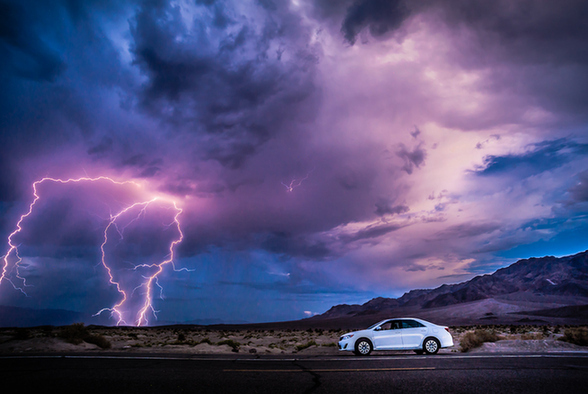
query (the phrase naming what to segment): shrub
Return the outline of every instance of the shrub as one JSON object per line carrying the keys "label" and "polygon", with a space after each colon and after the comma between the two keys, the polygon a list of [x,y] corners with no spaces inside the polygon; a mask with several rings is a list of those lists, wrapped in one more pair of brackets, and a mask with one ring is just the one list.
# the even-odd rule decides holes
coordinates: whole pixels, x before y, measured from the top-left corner
{"label": "shrub", "polygon": [[75,323],[71,325],[65,327],[59,332],[58,336],[63,339],[67,342],[77,345],[83,342],[85,337],[89,336],[89,332],[83,323]]}
{"label": "shrub", "polygon": [[544,335],[541,333],[526,333],[521,335],[521,339],[524,340],[539,340],[544,339]]}
{"label": "shrub", "polygon": [[110,341],[107,340],[104,336],[95,334],[90,334],[90,335],[84,338],[84,341],[91,344],[95,344],[96,345],[102,349],[110,349],[112,345]]}
{"label": "shrub", "polygon": [[316,342],[313,339],[305,344],[301,344],[296,346],[296,349],[299,351],[306,349],[312,346],[318,346]]}
{"label": "shrub", "polygon": [[23,328],[17,328],[14,335],[14,339],[19,340],[26,340],[31,338],[32,336],[31,332],[29,329]]}
{"label": "shrub", "polygon": [[206,337],[201,340],[195,343],[194,342],[194,346],[204,343],[206,343],[210,345],[212,345],[213,344],[211,340],[207,337]]}
{"label": "shrub", "polygon": [[575,328],[569,328],[565,329],[563,337],[559,340],[582,346],[588,346],[588,328],[584,327],[579,327]]}
{"label": "shrub", "polygon": [[71,325],[64,327],[60,332],[58,336],[65,340],[66,342],[71,343],[77,345],[83,342],[94,344],[98,346],[103,349],[107,349],[111,347],[111,343],[107,339],[101,335],[90,334],[86,328],[83,323],[75,323]]}
{"label": "shrub", "polygon": [[221,346],[222,345],[227,345],[231,347],[233,352],[237,352],[239,351],[240,343],[230,339],[226,339],[228,340],[224,340],[217,343],[217,345]]}
{"label": "shrub", "polygon": [[472,349],[480,346],[486,342],[496,342],[499,338],[495,332],[481,329],[477,329],[474,331],[465,333],[461,339],[460,344],[460,349],[462,352],[466,352]]}

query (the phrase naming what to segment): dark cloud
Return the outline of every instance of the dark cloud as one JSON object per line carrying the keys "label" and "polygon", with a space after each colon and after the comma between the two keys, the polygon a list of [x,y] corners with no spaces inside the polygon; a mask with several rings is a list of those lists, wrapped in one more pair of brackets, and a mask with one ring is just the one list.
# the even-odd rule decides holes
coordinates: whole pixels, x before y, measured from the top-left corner
{"label": "dark cloud", "polygon": [[[126,6],[117,2],[76,2],[64,1],[46,2],[33,0],[25,3],[14,1],[2,2],[0,41],[0,46],[5,57],[0,65],[0,77],[3,88],[0,92],[0,144],[6,148],[2,155],[8,160],[18,164],[20,174],[16,171],[6,172],[4,176],[30,180],[46,174],[49,168],[38,171],[24,170],[21,160],[28,161],[61,152],[61,158],[76,155],[80,158],[84,154],[77,147],[91,141],[99,141],[105,129],[114,128],[119,129],[117,121],[122,115],[110,112],[112,100],[107,91],[129,86],[130,80],[121,67],[120,58],[102,25],[96,22],[107,14],[115,20],[119,17],[120,9]],[[89,143],[86,149],[92,153],[96,143]]]}
{"label": "dark cloud", "polygon": [[114,143],[113,139],[107,136],[104,136],[101,141],[97,145],[93,146],[86,151],[90,155],[99,155],[107,152],[111,150],[112,150],[113,144]]}
{"label": "dark cloud", "polygon": [[472,223],[462,224],[451,226],[437,233],[435,236],[436,239],[447,240],[453,240],[461,238],[465,238],[476,237],[482,235],[493,233],[495,231],[500,230],[501,226],[499,223],[493,222],[489,222],[487,223]]}
{"label": "dark cloud", "polygon": [[442,266],[434,264],[429,264],[425,265],[412,262],[405,267],[405,271],[410,272],[425,272],[425,271],[433,269],[438,270],[442,270],[446,269]]}
{"label": "dark cloud", "polygon": [[403,226],[398,224],[390,223],[380,224],[368,226],[354,233],[350,234],[342,235],[341,238],[344,242],[353,242],[368,239],[372,239],[380,237],[392,232],[396,231],[402,228]]}
{"label": "dark cloud", "polygon": [[298,257],[309,258],[315,260],[322,260],[332,254],[331,250],[323,242],[310,240],[303,236],[295,236],[282,232],[277,232],[268,235],[261,245],[267,251],[289,257]]}
{"label": "dark cloud", "polygon": [[[315,4],[316,14],[326,20],[335,19],[339,21],[340,31],[345,40],[353,45],[362,30],[367,29],[375,38],[398,30],[409,17],[422,17],[443,34],[449,28],[452,47],[450,51],[452,60],[466,69],[483,70],[491,74],[485,84],[486,89],[492,93],[509,91],[513,94],[526,96],[526,102],[541,106],[552,111],[568,113],[573,121],[584,120],[588,117],[582,103],[588,101],[588,49],[585,44],[588,39],[588,4],[582,0],[567,0],[560,2],[529,0],[503,0],[490,2],[482,0],[416,0],[409,2],[398,0],[356,0],[351,3],[346,1],[326,2],[320,1]],[[506,105],[502,110],[502,115],[493,118],[491,114],[485,114],[486,122],[495,123],[500,119],[504,121],[504,111],[513,112]],[[460,124],[467,129],[466,122],[454,120],[451,125]]]}
{"label": "dark cloud", "polygon": [[[421,5],[439,12],[451,26],[469,26],[486,48],[479,48],[480,52],[492,49],[490,55],[495,55],[497,51],[505,51],[511,59],[527,63],[559,63],[578,62],[585,63],[588,59],[588,51],[583,44],[588,34],[588,28],[585,21],[588,16],[588,4],[581,0],[567,0],[556,3],[548,1],[522,0],[511,1],[505,0],[491,2],[462,0],[452,1],[424,0]],[[488,55],[476,61],[489,60]]]}
{"label": "dark cloud", "polygon": [[[423,12],[431,12],[441,17],[450,28],[454,29],[456,46],[455,59],[467,68],[482,69],[493,68],[488,88],[493,91],[510,91],[527,95],[529,101],[553,111],[567,113],[576,119],[586,119],[586,113],[580,104],[588,99],[588,50],[585,43],[588,38],[588,27],[585,22],[588,17],[588,4],[581,0],[569,0],[558,2],[526,0],[508,1],[433,1],[422,1]],[[467,40],[459,39],[464,26],[473,35]]]}
{"label": "dark cloud", "polygon": [[410,13],[408,8],[403,0],[356,0],[348,9],[342,24],[341,30],[345,38],[350,44],[354,44],[357,36],[363,28],[368,28],[372,36],[378,37],[383,35],[398,28]]}
{"label": "dark cloud", "polygon": [[[22,270],[44,287],[42,295],[58,294],[54,305],[72,306],[81,296],[95,308],[112,305],[120,294],[95,273],[105,223],[111,215],[131,203],[155,196],[177,200],[185,239],[176,249],[176,264],[187,264],[195,271],[165,272],[159,284],[181,303],[158,301],[171,319],[189,303],[190,317],[209,309],[223,310],[228,318],[253,311],[230,302],[247,294],[245,305],[255,305],[269,294],[341,293],[335,289],[357,288],[358,278],[369,287],[391,293],[391,266],[419,286],[429,286],[412,274],[438,269],[441,259],[451,278],[490,260],[492,254],[558,231],[567,222],[585,222],[586,187],[584,125],[587,88],[585,5],[578,2],[449,0],[319,0],[310,2],[206,0],[184,1],[33,1],[0,3],[0,48],[6,56],[0,67],[0,147],[0,227],[5,240],[32,200],[31,182],[47,175],[61,178],[106,175],[140,182],[141,190],[119,192],[110,186],[43,184],[38,206],[16,238],[23,256]],[[119,244],[108,244],[120,278],[131,272],[134,263],[160,259],[174,237],[173,208],[167,204],[134,216]],[[477,143],[489,152],[481,166],[460,179],[466,166],[481,159]],[[504,215],[503,208],[516,205],[516,200],[534,202],[515,215]],[[456,156],[464,129],[470,133],[462,165]],[[144,271],[126,281],[129,290],[139,286]],[[285,302],[274,300],[264,318],[283,307]],[[555,220],[541,226],[546,211]],[[544,141],[523,147],[519,141]],[[3,283],[2,294],[15,290]],[[520,179],[523,186],[506,189]],[[462,268],[474,256],[472,267]],[[362,40],[370,34],[379,40]]]}
{"label": "dark cloud", "polygon": [[570,196],[572,203],[579,203],[588,202],[588,170],[581,172],[578,176],[578,180],[576,184],[569,189]]}
{"label": "dark cloud", "polygon": [[375,203],[376,208],[375,212],[378,216],[382,216],[388,214],[400,214],[405,213],[409,211],[409,207],[403,204],[399,205],[395,205],[390,201],[386,199],[382,199]]}
{"label": "dark cloud", "polygon": [[1,2],[0,7],[0,47],[4,56],[2,69],[3,73],[12,72],[21,77],[37,81],[54,81],[64,70],[66,66],[59,53],[50,47],[52,46],[42,38],[37,30],[38,26],[31,20],[30,13],[20,4]]}
{"label": "dark cloud", "polygon": [[423,143],[420,143],[411,150],[405,145],[401,143],[398,148],[396,155],[401,158],[405,162],[402,168],[408,175],[412,174],[415,167],[419,169],[422,164],[423,166],[426,156],[426,151],[423,147]]}
{"label": "dark cloud", "polygon": [[529,146],[529,151],[521,154],[513,154],[502,156],[487,156],[484,160],[484,167],[474,173],[480,176],[487,176],[498,175],[508,173],[515,174],[519,177],[527,177],[557,168],[573,160],[579,156],[588,156],[588,145],[584,144],[580,144],[572,140],[566,139],[560,139],[552,141],[544,141],[540,143],[533,144]]}
{"label": "dark cloud", "polygon": [[[274,136],[284,131],[285,121],[309,116],[309,107],[305,103],[314,90],[313,72],[317,59],[312,47],[308,45],[309,32],[301,28],[298,18],[282,5],[267,2],[262,4],[265,16],[256,21],[228,17],[228,11],[218,3],[207,3],[213,8],[208,15],[194,20],[192,25],[185,25],[178,7],[165,4],[144,5],[133,20],[133,49],[136,63],[148,78],[142,93],[142,106],[155,116],[173,125],[175,130],[182,130],[196,136],[205,157],[219,161],[224,167],[237,168],[261,146]],[[207,17],[215,20],[212,27],[207,25]],[[224,23],[218,23],[219,13],[224,15]],[[206,31],[210,28],[214,29],[214,37]]]}

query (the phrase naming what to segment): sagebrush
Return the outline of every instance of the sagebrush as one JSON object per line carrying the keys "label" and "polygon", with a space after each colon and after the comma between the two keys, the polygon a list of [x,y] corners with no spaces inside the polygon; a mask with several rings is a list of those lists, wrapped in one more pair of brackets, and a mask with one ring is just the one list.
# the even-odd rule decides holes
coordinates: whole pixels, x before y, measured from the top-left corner
{"label": "sagebrush", "polygon": [[477,329],[474,331],[465,333],[461,339],[460,344],[460,348],[462,352],[466,352],[472,349],[479,347],[486,342],[495,342],[500,339],[498,335],[493,331],[486,330],[482,329]]}
{"label": "sagebrush", "polygon": [[83,323],[75,323],[61,329],[58,335],[67,342],[77,345],[83,342],[94,344],[98,346],[103,349],[108,349],[112,346],[110,342],[104,336],[96,334],[91,334],[88,330]]}
{"label": "sagebrush", "polygon": [[577,327],[573,328],[569,328],[565,329],[564,334],[560,339],[560,340],[568,342],[574,344],[582,346],[588,346],[588,328],[584,327]]}

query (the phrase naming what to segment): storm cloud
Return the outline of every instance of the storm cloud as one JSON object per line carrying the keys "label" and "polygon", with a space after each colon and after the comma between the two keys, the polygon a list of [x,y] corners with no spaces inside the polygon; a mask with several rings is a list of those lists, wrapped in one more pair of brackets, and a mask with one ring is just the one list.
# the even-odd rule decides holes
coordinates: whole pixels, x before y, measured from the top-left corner
{"label": "storm cloud", "polygon": [[[178,237],[173,214],[179,211],[183,238],[174,248],[174,266],[160,275],[154,302],[161,323],[210,319],[262,321],[303,318],[306,311],[321,312],[335,304],[364,302],[374,296],[398,296],[413,288],[430,287],[484,273],[529,256],[570,254],[587,249],[586,199],[588,70],[588,6],[581,0],[549,1],[342,0],[154,1],[33,1],[4,1],[0,6],[0,47],[5,55],[0,70],[3,89],[0,93],[0,231],[6,241],[34,199],[32,184],[46,176],[61,180],[106,177],[134,184],[80,182],[75,184],[43,183],[37,203],[14,238],[22,258],[18,271],[12,254],[7,275],[0,283],[0,304],[92,312],[117,302],[119,295],[99,261],[105,228],[112,216],[134,202],[161,201],[123,225],[111,235],[127,235],[118,248],[109,243],[107,249],[120,277],[141,296],[140,274],[128,276],[141,264],[166,259],[169,243]],[[29,298],[14,288],[24,281],[36,285]],[[1,255],[11,249],[7,241]]]}

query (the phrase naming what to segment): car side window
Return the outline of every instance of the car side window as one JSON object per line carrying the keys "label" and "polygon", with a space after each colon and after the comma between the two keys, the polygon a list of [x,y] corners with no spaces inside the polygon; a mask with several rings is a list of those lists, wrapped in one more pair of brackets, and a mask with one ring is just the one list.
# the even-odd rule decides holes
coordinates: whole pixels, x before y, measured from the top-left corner
{"label": "car side window", "polygon": [[385,323],[380,326],[381,330],[390,330],[391,328],[391,323],[389,322],[387,322]]}
{"label": "car side window", "polygon": [[391,322],[392,328],[393,329],[400,329],[401,327],[400,322],[398,321],[393,321]]}
{"label": "car side window", "polygon": [[425,327],[424,325],[414,320],[403,320],[402,323],[402,328],[414,328]]}

